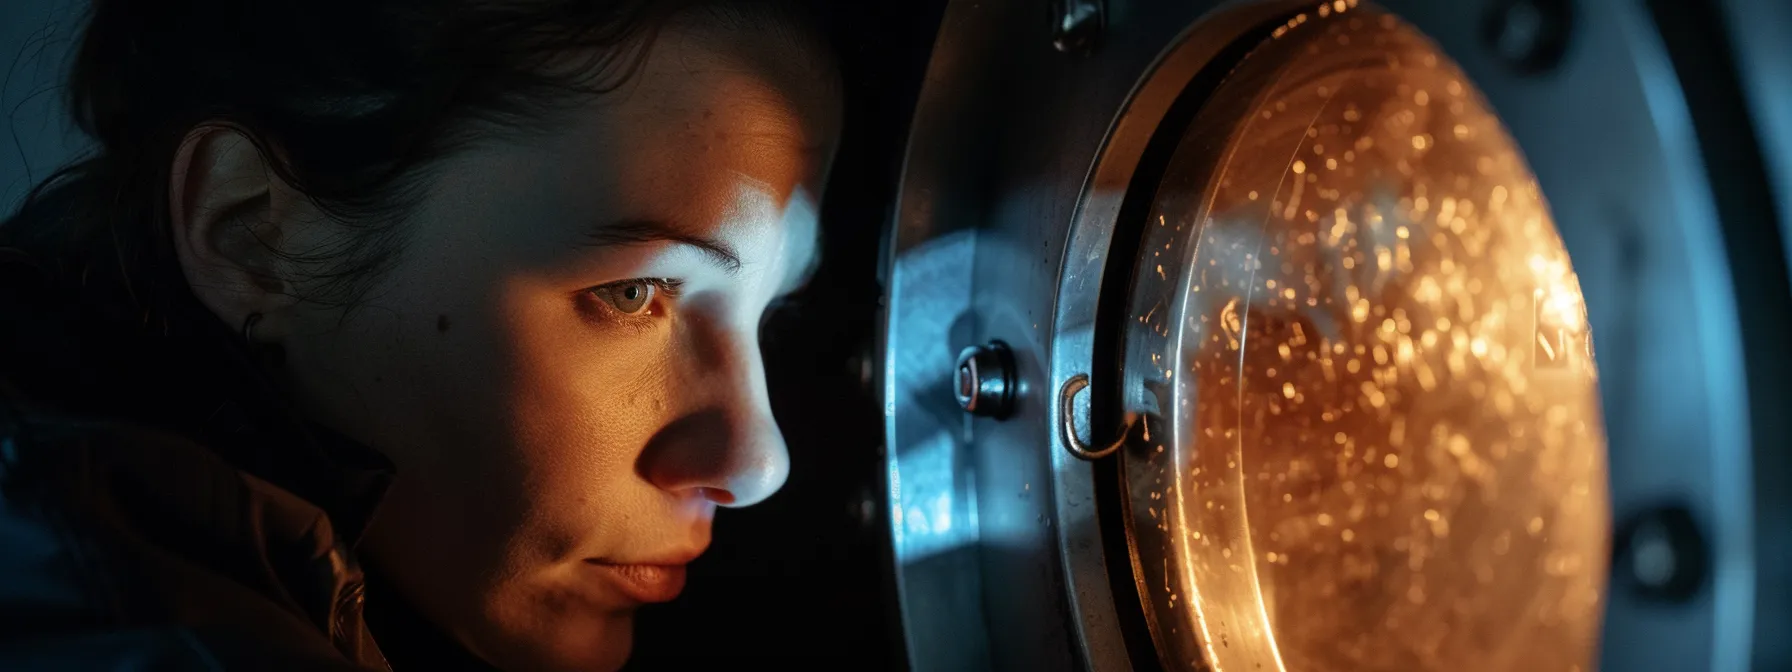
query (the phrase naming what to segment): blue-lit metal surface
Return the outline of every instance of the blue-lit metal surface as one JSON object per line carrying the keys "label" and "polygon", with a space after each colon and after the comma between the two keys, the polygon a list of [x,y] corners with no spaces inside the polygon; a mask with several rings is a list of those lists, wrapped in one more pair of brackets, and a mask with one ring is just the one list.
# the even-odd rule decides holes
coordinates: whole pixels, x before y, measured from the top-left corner
{"label": "blue-lit metal surface", "polygon": [[[1129,596],[1114,594],[1104,553],[1093,498],[1093,466],[1069,455],[1056,439],[1052,391],[1112,352],[1093,352],[1095,309],[1115,216],[1140,139],[1158,119],[1126,112],[1151,85],[1154,68],[1179,46],[1198,41],[1210,55],[1246,28],[1219,20],[1317,3],[1113,1],[1100,48],[1081,56],[1055,52],[1040,3],[1021,0],[960,0],[948,9],[912,136],[891,266],[890,355],[886,389],[895,477],[910,480],[904,449],[923,445],[938,404],[950,404],[948,389],[922,403],[928,373],[947,381],[952,351],[993,338],[1014,347],[1022,389],[1011,419],[968,421],[952,445],[960,473],[949,489],[978,533],[965,540],[966,561],[941,571],[904,561],[905,596],[927,585],[977,592],[949,603],[909,597],[904,612],[916,669],[1115,670],[1138,668],[1115,613]],[[1538,73],[1512,68],[1481,36],[1487,3],[1392,0],[1379,3],[1439,43],[1488,98],[1533,167],[1579,275],[1594,335],[1608,440],[1613,519],[1619,523],[1662,505],[1685,506],[1709,543],[1714,578],[1687,602],[1648,600],[1614,587],[1607,602],[1602,669],[1746,670],[1757,644],[1756,613],[1784,613],[1785,594],[1757,594],[1757,534],[1751,457],[1755,449],[1746,372],[1765,355],[1742,348],[1749,306],[1741,305],[1718,206],[1687,101],[1654,21],[1642,3],[1614,0],[1577,1],[1566,50],[1554,68]],[[1788,200],[1784,89],[1757,83],[1751,102],[1766,142],[1779,204]],[[970,259],[968,303],[941,292],[919,306],[920,269],[935,241]],[[1758,82],[1785,67],[1768,43],[1743,49],[1744,79]],[[957,325],[926,330],[902,325],[916,316]],[[929,496],[903,487],[904,511]],[[910,361],[907,346],[933,353]],[[1784,265],[1786,250],[1765,250]]]}
{"label": "blue-lit metal surface", "polygon": [[910,660],[915,669],[981,669],[988,666],[981,603],[977,496],[966,431],[968,420],[953,399],[951,378],[956,350],[950,344],[968,342],[965,305],[975,237],[969,230],[898,250],[891,274],[892,309],[887,318],[890,356],[885,365],[889,511],[899,591]]}
{"label": "blue-lit metal surface", "polygon": [[[1792,4],[1781,0],[1725,0],[1721,5],[1734,50],[1745,97],[1748,102],[1763,156],[1768,164],[1768,177],[1774,188],[1782,241],[1788,260],[1792,260]],[[1791,622],[1781,631],[1792,631]]]}
{"label": "blue-lit metal surface", "polygon": [[[1792,280],[1784,274],[1792,264],[1792,38],[1792,4],[1781,0],[1728,0],[1718,3],[1735,57],[1740,85],[1773,201],[1785,262],[1779,266],[1783,287],[1766,282],[1752,289],[1760,296],[1785,298],[1792,290]],[[1785,413],[1757,413],[1757,428],[1765,421],[1778,423],[1755,439],[1754,461],[1756,592],[1753,658],[1754,669],[1792,669],[1792,616],[1792,541],[1792,488],[1785,487],[1792,474],[1792,418]],[[1765,328],[1765,348],[1779,344],[1777,368],[1749,362],[1757,384],[1778,384],[1778,393],[1757,392],[1755,408],[1785,409],[1792,405],[1779,397],[1792,388],[1792,354],[1784,346],[1792,329],[1788,316],[1778,315],[1778,328]]]}
{"label": "blue-lit metal surface", "polygon": [[[892,230],[881,263],[887,293],[881,378],[885,405],[888,505],[897,587],[910,666],[918,670],[979,670],[991,667],[983,595],[976,471],[969,448],[969,419],[955,401],[952,387],[956,355],[965,347],[980,343],[969,304],[977,237],[976,221],[965,215],[962,193],[955,188],[975,172],[976,161],[956,155],[966,129],[954,122],[976,106],[966,90],[931,87],[925,91],[910,134],[937,139],[912,147],[906,162],[928,168],[905,174]],[[933,55],[932,71],[955,68],[955,59],[985,56],[968,48]]]}

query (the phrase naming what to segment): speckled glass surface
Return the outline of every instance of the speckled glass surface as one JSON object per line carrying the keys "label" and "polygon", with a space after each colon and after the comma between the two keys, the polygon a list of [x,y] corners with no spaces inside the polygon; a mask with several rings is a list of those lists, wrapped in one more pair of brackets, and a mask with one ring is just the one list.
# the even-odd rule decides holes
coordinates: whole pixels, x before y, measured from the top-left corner
{"label": "speckled glass surface", "polygon": [[1240,65],[1218,94],[1232,109],[1203,112],[1184,138],[1157,194],[1145,267],[1173,298],[1136,316],[1140,327],[1161,330],[1164,346],[1150,358],[1161,370],[1174,418],[1153,440],[1166,475],[1133,503],[1147,508],[1168,548],[1159,612],[1183,616],[1157,625],[1161,636],[1193,639],[1191,669],[1358,671],[1592,670],[1596,648],[1609,525],[1605,491],[1605,452],[1594,362],[1577,279],[1543,197],[1517,148],[1469,81],[1430,41],[1392,17],[1340,1],[1292,20]]}

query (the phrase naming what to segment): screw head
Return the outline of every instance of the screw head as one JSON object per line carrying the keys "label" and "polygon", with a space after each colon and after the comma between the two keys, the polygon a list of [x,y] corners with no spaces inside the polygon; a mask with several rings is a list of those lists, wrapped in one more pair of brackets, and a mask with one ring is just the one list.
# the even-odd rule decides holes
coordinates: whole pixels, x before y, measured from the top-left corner
{"label": "screw head", "polygon": [[954,389],[956,398],[961,408],[972,414],[1000,419],[1008,416],[1012,411],[1016,383],[1012,353],[1006,345],[999,341],[992,341],[986,345],[967,348],[960,353],[956,368]]}
{"label": "screw head", "polygon": [[1633,593],[1643,598],[1677,603],[1693,599],[1705,586],[1709,566],[1708,547],[1698,524],[1691,511],[1676,504],[1653,508],[1636,515],[1624,526],[1617,539],[1614,575]]}
{"label": "screw head", "polygon": [[1571,0],[1496,0],[1489,8],[1483,26],[1483,38],[1487,45],[1499,58],[1521,74],[1537,74],[1554,68],[1565,55],[1571,21]]}

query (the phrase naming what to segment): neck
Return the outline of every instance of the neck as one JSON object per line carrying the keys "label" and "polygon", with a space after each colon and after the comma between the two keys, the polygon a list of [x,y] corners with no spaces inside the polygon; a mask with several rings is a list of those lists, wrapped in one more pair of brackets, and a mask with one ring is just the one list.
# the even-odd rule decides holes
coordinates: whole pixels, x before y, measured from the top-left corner
{"label": "neck", "polygon": [[376,643],[395,672],[428,671],[453,672],[497,672],[496,668],[476,657],[446,632],[422,616],[398,592],[395,586],[378,572],[368,567],[366,578],[368,596],[365,608],[367,623]]}

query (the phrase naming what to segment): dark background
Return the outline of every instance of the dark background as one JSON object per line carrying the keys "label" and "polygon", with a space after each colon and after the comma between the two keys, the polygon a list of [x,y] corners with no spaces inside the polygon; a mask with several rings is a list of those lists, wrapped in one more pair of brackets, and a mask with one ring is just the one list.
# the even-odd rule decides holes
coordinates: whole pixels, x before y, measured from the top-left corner
{"label": "dark background", "polygon": [[[881,358],[874,353],[881,292],[876,272],[910,117],[944,0],[815,0],[841,56],[848,96],[845,136],[823,202],[823,260],[811,285],[769,319],[762,336],[773,406],[791,452],[792,470],[784,490],[756,508],[721,512],[711,550],[692,567],[685,597],[641,612],[631,670],[685,670],[717,664],[749,668],[904,669],[882,487],[882,419],[873,374]],[[64,60],[78,38],[83,0],[0,0],[0,59],[7,67],[0,93],[0,213],[11,213],[30,186],[89,145],[67,121],[60,97]]]}

